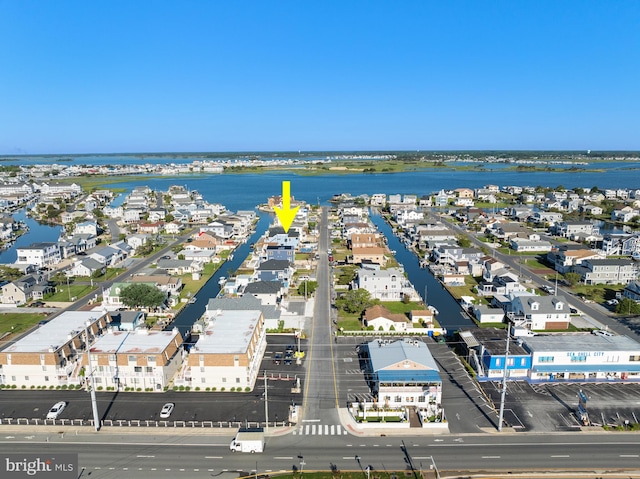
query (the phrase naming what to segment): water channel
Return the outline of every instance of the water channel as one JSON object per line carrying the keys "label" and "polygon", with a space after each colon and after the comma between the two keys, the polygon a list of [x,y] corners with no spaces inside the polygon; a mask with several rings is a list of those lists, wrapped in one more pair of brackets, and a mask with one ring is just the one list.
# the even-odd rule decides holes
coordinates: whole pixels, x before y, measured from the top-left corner
{"label": "water channel", "polygon": [[462,328],[476,327],[473,321],[463,313],[462,308],[446,289],[433,275],[430,270],[420,268],[419,260],[415,253],[396,237],[391,228],[377,210],[372,209],[370,217],[380,232],[385,235],[388,241],[389,249],[395,250],[395,259],[403,265],[410,281],[426,303],[434,306],[438,311],[437,319],[441,326],[446,328],[449,333]]}
{"label": "water channel", "polygon": [[251,245],[259,239],[267,229],[273,219],[273,215],[261,213],[254,232],[246,242],[238,247],[233,253],[233,259],[229,260],[222,264],[214,274],[196,294],[194,303],[188,304],[182,309],[170,327],[177,327],[183,336],[190,330],[192,326],[203,314],[210,299],[216,297],[220,291],[220,286],[219,281],[221,277],[228,276],[229,271],[235,272],[242,264],[250,253],[251,249]]}

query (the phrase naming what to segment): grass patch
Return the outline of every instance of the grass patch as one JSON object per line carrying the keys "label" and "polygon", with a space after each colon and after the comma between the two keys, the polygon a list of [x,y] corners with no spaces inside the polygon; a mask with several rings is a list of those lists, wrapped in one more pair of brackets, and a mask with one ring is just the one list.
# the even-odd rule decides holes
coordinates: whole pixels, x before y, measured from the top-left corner
{"label": "grass patch", "polygon": [[362,324],[359,318],[361,316],[357,313],[347,313],[343,311],[339,311],[338,323],[337,325],[339,330],[350,331],[360,331],[362,327]]}
{"label": "grass patch", "polygon": [[615,298],[615,293],[624,290],[625,285],[588,285],[580,284],[575,286],[571,289],[578,295],[598,303],[601,303],[606,300]]}
{"label": "grass patch", "polygon": [[98,289],[98,287],[89,285],[77,284],[68,286],[62,285],[58,287],[55,293],[45,296],[44,301],[62,302],[68,302],[73,300],[69,298],[74,298],[78,299]]}
{"label": "grass patch", "polygon": [[465,279],[465,286],[446,286],[446,289],[457,299],[461,299],[462,296],[470,296],[476,298],[477,294],[475,291],[475,287],[479,284],[477,279],[466,274]]}
{"label": "grass patch", "polygon": [[2,313],[0,316],[0,336],[6,333],[12,333],[17,334],[27,330],[45,318],[49,314],[37,313]]}
{"label": "grass patch", "polygon": [[387,308],[391,313],[398,314],[406,314],[413,310],[422,310],[426,308],[422,302],[415,302],[405,303],[401,301],[393,301],[391,302],[382,302],[381,305]]}

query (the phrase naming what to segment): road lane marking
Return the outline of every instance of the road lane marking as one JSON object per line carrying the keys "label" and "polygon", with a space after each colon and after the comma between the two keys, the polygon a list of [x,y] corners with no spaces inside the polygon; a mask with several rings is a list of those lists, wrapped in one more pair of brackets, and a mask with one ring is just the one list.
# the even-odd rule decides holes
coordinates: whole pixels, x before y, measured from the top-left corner
{"label": "road lane marking", "polygon": [[277,456],[273,458],[275,459],[282,460],[292,460],[293,458],[293,456]]}
{"label": "road lane marking", "polygon": [[155,458],[155,455],[138,455],[135,457],[140,458]]}
{"label": "road lane marking", "polygon": [[569,455],[552,455],[549,457],[554,458],[567,458],[571,456]]}
{"label": "road lane marking", "polygon": [[497,459],[501,458],[501,456],[481,456],[482,459]]}
{"label": "road lane marking", "polygon": [[203,458],[208,459],[221,459],[224,457],[222,456],[206,456]]}
{"label": "road lane marking", "polygon": [[622,454],[624,455],[619,455],[619,457],[632,458],[636,458],[640,457],[638,454]]}
{"label": "road lane marking", "polygon": [[320,422],[320,419],[305,419],[303,420],[301,421],[303,422]]}

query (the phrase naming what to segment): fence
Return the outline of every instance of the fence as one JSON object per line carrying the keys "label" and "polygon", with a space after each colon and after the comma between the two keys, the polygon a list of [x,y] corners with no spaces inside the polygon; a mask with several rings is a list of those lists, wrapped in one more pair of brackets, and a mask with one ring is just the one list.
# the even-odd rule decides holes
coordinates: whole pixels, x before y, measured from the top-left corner
{"label": "fence", "polygon": [[[121,419],[116,420],[106,419],[101,421],[101,427],[130,427],[153,428],[228,428],[230,429],[267,427],[265,422],[253,421],[225,421],[165,420],[139,420],[133,419],[129,420]],[[0,418],[0,425],[17,425],[54,426],[89,426],[93,427],[95,423],[93,419],[55,419],[27,418]],[[292,425],[287,421],[269,421],[268,427],[286,427]]]}

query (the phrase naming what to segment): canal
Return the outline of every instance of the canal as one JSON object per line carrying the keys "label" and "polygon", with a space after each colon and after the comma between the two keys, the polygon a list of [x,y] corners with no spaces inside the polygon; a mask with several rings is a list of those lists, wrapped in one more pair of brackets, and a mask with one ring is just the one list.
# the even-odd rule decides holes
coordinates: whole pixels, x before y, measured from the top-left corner
{"label": "canal", "polygon": [[438,310],[437,321],[450,333],[462,328],[476,327],[473,321],[463,313],[462,308],[446,289],[433,275],[429,269],[420,268],[419,260],[415,253],[396,237],[389,225],[376,209],[371,209],[371,219],[381,233],[385,235],[388,241],[389,250],[396,250],[395,256],[396,260],[403,265],[409,279],[426,304],[432,305]]}
{"label": "canal", "polygon": [[237,248],[233,253],[233,259],[229,260],[222,264],[214,274],[195,295],[195,302],[186,305],[171,324],[170,328],[177,327],[183,336],[190,330],[192,326],[203,314],[210,299],[216,297],[220,291],[219,281],[221,277],[229,275],[229,271],[235,272],[242,264],[249,254],[251,250],[251,244],[255,243],[268,228],[273,218],[273,215],[260,213],[254,232],[248,240]]}

